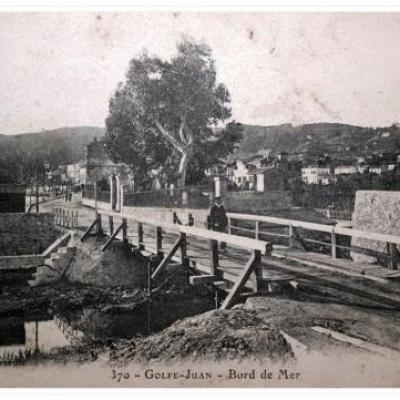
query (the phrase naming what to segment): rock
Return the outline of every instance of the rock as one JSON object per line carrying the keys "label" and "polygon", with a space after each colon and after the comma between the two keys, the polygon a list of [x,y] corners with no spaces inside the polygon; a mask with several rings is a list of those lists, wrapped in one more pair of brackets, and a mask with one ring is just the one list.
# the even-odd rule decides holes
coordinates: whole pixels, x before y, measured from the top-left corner
{"label": "rock", "polygon": [[[400,235],[400,192],[390,191],[356,191],[355,210],[353,216],[353,229],[356,229],[368,232],[375,232],[385,234]],[[351,245],[365,248],[384,253],[387,253],[386,243],[372,240],[373,239],[352,238]],[[363,254],[355,251],[351,251],[350,255],[353,260],[360,263],[376,264],[378,261],[377,257]]]}

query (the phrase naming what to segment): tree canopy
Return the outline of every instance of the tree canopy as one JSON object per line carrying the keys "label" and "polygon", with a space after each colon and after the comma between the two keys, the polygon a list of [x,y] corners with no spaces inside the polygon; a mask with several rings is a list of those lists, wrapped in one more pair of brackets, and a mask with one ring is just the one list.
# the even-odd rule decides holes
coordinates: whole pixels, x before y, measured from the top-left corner
{"label": "tree canopy", "polygon": [[144,53],[130,61],[125,82],[119,84],[109,103],[109,114],[106,120],[106,143],[113,161],[132,165],[137,183],[142,186],[148,182],[152,171],[157,170],[169,181],[181,185],[196,183],[203,179],[205,169],[220,162],[234,149],[235,144],[242,139],[241,125],[233,122],[224,124],[231,117],[230,96],[227,88],[216,80],[216,69],[211,50],[206,44],[184,39],[177,47],[177,53],[168,61]]}

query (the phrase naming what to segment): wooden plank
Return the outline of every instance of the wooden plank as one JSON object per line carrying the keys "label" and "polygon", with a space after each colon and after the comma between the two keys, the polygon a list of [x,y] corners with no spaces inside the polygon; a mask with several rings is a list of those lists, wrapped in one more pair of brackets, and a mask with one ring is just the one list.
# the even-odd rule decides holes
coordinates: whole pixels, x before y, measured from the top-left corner
{"label": "wooden plank", "polygon": [[71,237],[71,233],[69,232],[59,238],[48,247],[45,251],[40,254],[42,255],[40,256],[47,257],[52,253],[58,249],[59,247],[63,246],[67,243]]}
{"label": "wooden plank", "polygon": [[140,217],[136,215],[119,214],[102,210],[100,214],[107,215],[112,215],[121,218],[131,219],[143,224],[162,227],[165,231],[172,232],[177,232],[184,233],[188,235],[200,237],[200,238],[221,241],[234,246],[255,250],[259,250],[265,254],[269,254],[272,249],[271,243],[264,241],[233,235],[191,226],[187,226],[162,222],[163,221]]}
{"label": "wooden plank", "polygon": [[110,232],[111,236],[114,232],[113,217],[114,216],[109,215],[111,216],[108,216],[109,222]]}
{"label": "wooden plank", "polygon": [[218,246],[218,242],[215,240],[211,240],[210,243],[210,250],[211,270],[211,274],[217,276],[218,274],[219,261]]}
{"label": "wooden plank", "polygon": [[200,228],[184,226],[179,226],[179,230],[184,233],[188,235],[199,237],[205,239],[215,240],[219,242],[224,242],[230,245],[238,247],[261,251],[264,254],[268,254],[272,251],[272,246],[269,242],[257,240],[250,238],[233,235],[228,234],[215,231],[208,230]]}
{"label": "wooden plank", "polygon": [[253,271],[255,269],[257,260],[258,258],[256,252],[254,251],[235,283],[233,287],[230,291],[228,295],[225,299],[220,308],[221,309],[229,309],[233,305],[236,298],[239,292],[243,287]]}
{"label": "wooden plank", "polygon": [[317,332],[323,334],[327,335],[335,339],[355,346],[372,352],[377,353],[386,357],[399,357],[400,353],[398,350],[393,349],[381,346],[367,341],[349,336],[330,329],[318,326],[313,326],[312,329]]}
{"label": "wooden plank", "polygon": [[198,275],[196,276],[190,276],[189,279],[190,284],[195,286],[198,285],[208,284],[213,283],[218,280],[216,276],[214,275]]}
{"label": "wooden plank", "polygon": [[377,232],[364,231],[341,226],[336,226],[334,227],[330,225],[313,223],[289,219],[268,216],[264,216],[236,213],[227,213],[227,216],[232,219],[250,221],[257,221],[286,226],[292,225],[294,227],[302,228],[316,231],[330,233],[333,231],[337,234],[342,235],[384,242],[394,243],[400,245],[400,236],[379,233]]}
{"label": "wooden plank", "polygon": [[156,248],[157,254],[160,254],[162,251],[163,245],[162,228],[158,226],[154,229],[156,229]]}
{"label": "wooden plank", "polygon": [[[316,253],[303,253],[299,250],[297,253],[293,252],[283,253],[279,254],[278,252],[273,253],[273,256],[283,258],[287,260],[297,262],[313,267],[355,277],[367,279],[386,284],[390,282],[387,279],[377,276],[372,275],[367,272],[353,269],[350,266],[346,267],[342,265],[340,266],[328,261],[332,261],[331,257],[324,255]],[[335,259],[335,262],[341,260],[339,259]]]}
{"label": "wooden plank", "polygon": [[124,223],[122,222],[102,247],[102,251],[104,251],[108,248],[111,243],[116,237],[121,230],[123,229]]}
{"label": "wooden plank", "polygon": [[140,221],[138,224],[138,248],[141,250],[145,249],[144,248],[144,234],[143,225]]}
{"label": "wooden plank", "polygon": [[181,247],[182,239],[183,238],[179,237],[174,244],[172,248],[160,263],[152,274],[151,279],[155,280],[165,268],[180,247]]}
{"label": "wooden plank", "polygon": [[187,251],[187,245],[186,234],[182,233],[181,234],[181,262],[182,266],[188,266]]}
{"label": "wooden plank", "polygon": [[331,254],[332,258],[336,259],[337,257],[337,253],[336,238],[336,234],[333,229],[331,233]]}
{"label": "wooden plank", "polygon": [[92,223],[86,230],[81,238],[81,242],[83,242],[90,233],[90,232],[93,228],[95,226],[98,224],[99,217],[97,215]]}
{"label": "wooden plank", "polygon": [[297,277],[301,278],[312,279],[318,284],[327,286],[381,303],[392,307],[399,308],[400,306],[400,293],[393,288],[390,293],[383,292],[379,287],[375,289],[368,286],[364,286],[359,283],[351,281],[350,279],[343,279],[340,275],[335,277],[328,275],[318,276],[313,271],[308,268],[302,268],[298,265],[291,265],[285,262],[280,261],[274,257],[265,257],[262,264],[266,264],[270,270],[273,270],[289,272]]}

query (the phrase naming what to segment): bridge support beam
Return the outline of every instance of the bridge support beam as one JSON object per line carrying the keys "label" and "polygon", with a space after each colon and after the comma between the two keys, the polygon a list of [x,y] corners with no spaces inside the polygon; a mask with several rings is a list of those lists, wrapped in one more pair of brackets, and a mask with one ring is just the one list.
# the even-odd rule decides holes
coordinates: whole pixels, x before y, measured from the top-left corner
{"label": "bridge support beam", "polygon": [[96,216],[94,220],[84,233],[81,239],[81,243],[82,242],[92,233],[90,233],[95,226],[96,228],[95,234],[102,234],[101,217],[101,215],[96,213]]}
{"label": "bridge support beam", "polygon": [[181,233],[179,238],[176,241],[171,249],[168,253],[159,264],[151,276],[152,281],[153,280],[157,279],[157,278],[166,267],[171,260],[172,258],[179,249],[181,249],[182,253],[182,261],[185,262],[186,258],[186,235],[183,233]]}
{"label": "bridge support beam", "polygon": [[261,262],[261,252],[258,250],[254,250],[251,256],[231,290],[230,290],[228,295],[225,299],[220,308],[221,309],[227,309],[231,308],[234,304],[237,297],[240,291],[246,283],[250,276],[253,271],[260,268]]}
{"label": "bridge support beam", "polygon": [[102,249],[102,251],[104,251],[108,248],[111,243],[116,237],[121,230],[122,230],[124,226],[124,222],[122,222],[113,233],[103,246]]}

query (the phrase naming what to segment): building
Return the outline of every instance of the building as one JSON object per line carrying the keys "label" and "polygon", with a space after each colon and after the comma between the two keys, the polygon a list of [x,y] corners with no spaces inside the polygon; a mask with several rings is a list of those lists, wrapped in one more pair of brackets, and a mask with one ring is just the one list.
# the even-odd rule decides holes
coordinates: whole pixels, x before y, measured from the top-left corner
{"label": "building", "polygon": [[87,145],[87,151],[85,164],[79,167],[79,175],[84,177],[84,184],[82,184],[82,197],[90,200],[85,200],[85,204],[89,205],[88,201],[108,203],[111,209],[120,211],[123,204],[124,193],[131,193],[134,188],[134,176],[131,168],[124,164],[115,164],[111,159],[106,150],[104,143],[95,138],[91,143]]}
{"label": "building", "polygon": [[85,177],[85,184],[90,185],[103,180],[108,180],[113,173],[115,165],[108,154],[106,150],[104,142],[100,141],[95,138],[92,142],[87,145],[87,149],[86,158],[83,168],[84,172],[80,167],[80,176],[82,173]]}
{"label": "building", "polygon": [[282,191],[286,190],[287,183],[286,179],[287,177],[284,171],[276,168],[270,168],[266,169],[262,169],[256,170],[256,183],[255,188],[257,192],[274,191],[272,192],[278,191]]}
{"label": "building", "polygon": [[322,184],[322,181],[326,182],[326,179],[329,174],[330,176],[330,168],[328,167],[324,167],[316,165],[312,165],[301,169],[301,175],[302,181],[306,183],[307,184]]}
{"label": "building", "polygon": [[349,175],[357,173],[358,171],[356,167],[352,165],[340,165],[336,167],[335,166],[334,173],[336,175]]}
{"label": "building", "polygon": [[357,167],[358,172],[362,174],[364,173],[368,173],[369,171],[369,166],[370,168],[369,164],[360,163]]}
{"label": "building", "polygon": [[380,165],[371,165],[369,169],[369,172],[373,174],[377,174],[380,175],[383,173],[388,171],[389,170],[388,165],[384,164]]}
{"label": "building", "polygon": [[74,164],[67,164],[66,166],[65,175],[67,180],[73,184],[76,185],[80,184],[81,163],[76,163]]}
{"label": "building", "polygon": [[233,170],[233,174],[232,178],[233,182],[237,185],[238,188],[251,190],[255,189],[255,166],[247,164],[241,160],[237,160],[236,164],[236,168]]}

